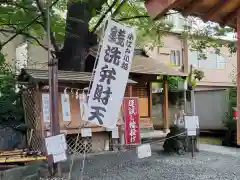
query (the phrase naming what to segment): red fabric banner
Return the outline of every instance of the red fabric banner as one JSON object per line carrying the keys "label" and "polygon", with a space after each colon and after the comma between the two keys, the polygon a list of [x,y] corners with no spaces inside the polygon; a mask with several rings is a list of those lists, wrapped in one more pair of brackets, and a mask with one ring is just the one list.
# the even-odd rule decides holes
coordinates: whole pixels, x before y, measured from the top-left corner
{"label": "red fabric banner", "polygon": [[128,145],[134,145],[141,144],[140,128],[140,124],[139,107],[139,102],[137,97],[126,97],[128,98],[124,98],[124,103],[123,101],[124,109],[125,128],[125,144]]}

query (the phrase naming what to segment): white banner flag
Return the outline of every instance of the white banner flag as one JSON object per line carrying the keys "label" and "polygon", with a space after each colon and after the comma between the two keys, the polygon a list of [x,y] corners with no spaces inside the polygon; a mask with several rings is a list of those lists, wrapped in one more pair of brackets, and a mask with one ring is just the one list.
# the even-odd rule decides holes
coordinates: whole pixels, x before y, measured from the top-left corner
{"label": "white banner flag", "polygon": [[94,79],[90,93],[88,103],[88,121],[95,124],[105,127],[110,128],[115,128],[117,122],[120,109],[124,95],[126,86],[128,80],[129,72],[131,68],[132,60],[134,53],[135,41],[136,37],[135,28],[131,28],[115,22],[111,20],[108,20],[107,26],[102,44],[102,47],[99,56],[99,58],[95,73]]}

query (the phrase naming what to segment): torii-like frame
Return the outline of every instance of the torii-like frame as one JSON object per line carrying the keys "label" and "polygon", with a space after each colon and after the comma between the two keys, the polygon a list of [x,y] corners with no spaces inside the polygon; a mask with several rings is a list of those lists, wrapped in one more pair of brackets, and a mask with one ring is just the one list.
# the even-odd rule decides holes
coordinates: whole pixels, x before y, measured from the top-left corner
{"label": "torii-like frame", "polygon": [[210,21],[218,23],[222,26],[228,26],[234,28],[237,32],[237,90],[237,106],[238,110],[237,131],[237,144],[240,145],[240,0],[146,0],[145,5],[150,16],[154,19],[158,19],[162,17],[168,10],[172,9],[180,12],[185,16],[192,15],[190,16],[195,16],[200,18],[204,21]]}

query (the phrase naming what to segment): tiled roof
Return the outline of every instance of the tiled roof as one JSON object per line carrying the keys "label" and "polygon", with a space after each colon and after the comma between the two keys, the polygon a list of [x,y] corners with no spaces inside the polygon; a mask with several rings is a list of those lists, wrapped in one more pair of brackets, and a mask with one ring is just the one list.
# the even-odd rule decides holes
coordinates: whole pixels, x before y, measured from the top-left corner
{"label": "tiled roof", "polygon": [[[87,83],[91,81],[92,79],[92,73],[86,72],[82,72],[66,71],[58,70],[58,81],[67,82],[85,83]],[[22,69],[22,71],[20,75],[19,74],[19,78],[25,75],[30,76],[33,80],[40,81],[44,81],[48,80],[48,70],[30,69]],[[134,81],[129,79],[128,82],[129,83],[137,83]]]}

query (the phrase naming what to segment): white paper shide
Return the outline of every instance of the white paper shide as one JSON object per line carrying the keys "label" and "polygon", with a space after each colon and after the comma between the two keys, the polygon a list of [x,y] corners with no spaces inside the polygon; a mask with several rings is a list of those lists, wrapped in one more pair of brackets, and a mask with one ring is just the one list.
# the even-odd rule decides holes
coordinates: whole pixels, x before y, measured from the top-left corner
{"label": "white paper shide", "polygon": [[80,111],[80,116],[83,121],[87,121],[88,116],[87,112],[88,110],[87,106],[88,108],[87,101],[87,95],[85,93],[81,93],[80,95],[79,93],[79,97]]}
{"label": "white paper shide", "polygon": [[108,128],[112,128],[116,127],[121,105],[123,99],[128,78],[131,67],[135,44],[136,35],[134,28],[127,27],[121,24],[115,22],[111,20],[108,20],[107,26],[101,48],[98,62],[95,73],[94,79],[90,93],[88,103],[88,121],[95,124]]}
{"label": "white paper shide", "polygon": [[42,107],[43,117],[44,123],[50,123],[50,107],[49,94],[44,94],[46,93],[42,94]]}
{"label": "white paper shide", "polygon": [[62,109],[62,113],[63,121],[71,121],[71,116],[70,103],[70,99],[69,94],[61,94],[61,99]]}

